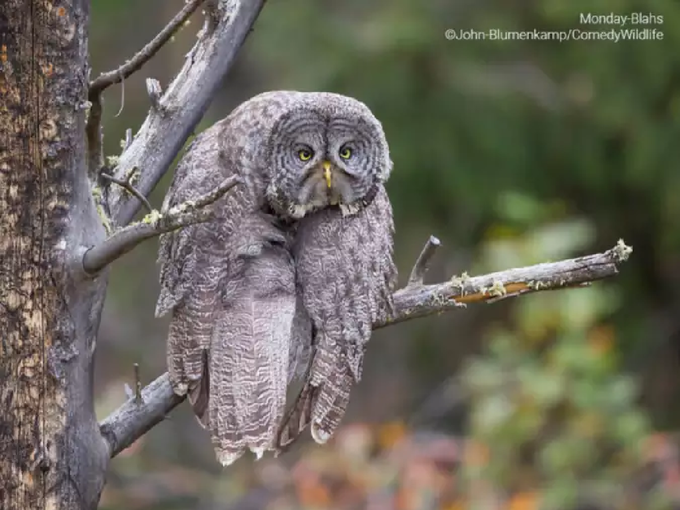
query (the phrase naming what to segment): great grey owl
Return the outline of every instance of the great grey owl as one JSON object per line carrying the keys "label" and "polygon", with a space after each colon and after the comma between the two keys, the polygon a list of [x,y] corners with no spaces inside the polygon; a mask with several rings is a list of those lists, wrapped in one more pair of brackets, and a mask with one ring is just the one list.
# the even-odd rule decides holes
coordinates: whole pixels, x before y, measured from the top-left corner
{"label": "great grey owl", "polygon": [[[162,210],[203,195],[231,175],[238,174],[243,182],[214,204],[215,219],[161,236],[159,253],[161,290],[156,309],[157,317],[172,312],[167,345],[169,374],[173,390],[180,395],[187,394],[200,423],[209,430],[220,462],[227,466],[249,449],[259,458],[265,450],[280,450],[298,436],[310,422],[312,436],[318,443],[327,441],[345,413],[351,386],[361,378],[362,361],[372,324],[390,312],[396,271],[392,258],[393,213],[384,186],[393,167],[381,124],[361,101],[336,94],[278,91],[261,94],[251,99],[196,138],[177,167]],[[287,386],[295,376],[304,376],[302,391],[286,414],[285,410]]]}

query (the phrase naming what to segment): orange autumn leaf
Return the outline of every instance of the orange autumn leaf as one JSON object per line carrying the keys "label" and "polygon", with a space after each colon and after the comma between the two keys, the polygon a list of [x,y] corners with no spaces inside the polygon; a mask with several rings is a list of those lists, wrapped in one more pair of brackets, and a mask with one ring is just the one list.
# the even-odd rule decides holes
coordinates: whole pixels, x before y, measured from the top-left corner
{"label": "orange autumn leaf", "polygon": [[456,501],[446,504],[442,507],[442,510],[465,510],[468,508],[466,504],[461,500],[456,500]]}
{"label": "orange autumn leaf", "polygon": [[490,454],[487,446],[479,442],[470,440],[466,442],[464,452],[464,462],[470,466],[485,466],[489,461]]}
{"label": "orange autumn leaf", "polygon": [[399,421],[394,421],[380,426],[378,433],[378,443],[381,449],[386,450],[392,448],[404,438],[407,434],[407,430],[405,424]]}
{"label": "orange autumn leaf", "polygon": [[608,325],[595,327],[588,335],[588,342],[590,346],[596,354],[603,355],[611,351],[613,347],[615,339],[614,329]]}
{"label": "orange autumn leaf", "polygon": [[508,504],[508,510],[538,510],[538,498],[536,494],[532,492],[523,492],[514,495],[510,500]]}
{"label": "orange autumn leaf", "polygon": [[318,477],[306,477],[298,482],[296,486],[296,491],[299,502],[304,507],[313,507],[311,508],[327,507],[331,501],[331,496],[329,490],[321,481]]}

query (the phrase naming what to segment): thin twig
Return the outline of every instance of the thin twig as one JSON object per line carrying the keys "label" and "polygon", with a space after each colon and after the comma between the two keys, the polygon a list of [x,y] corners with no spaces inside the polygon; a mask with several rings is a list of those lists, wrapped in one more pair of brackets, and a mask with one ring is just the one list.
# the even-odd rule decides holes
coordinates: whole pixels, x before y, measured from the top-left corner
{"label": "thin twig", "polygon": [[434,236],[430,236],[427,242],[423,248],[411,272],[408,282],[408,286],[421,285],[425,275],[429,268],[430,263],[437,249],[441,246],[441,241]]}
{"label": "thin twig", "polygon": [[140,406],[143,402],[142,393],[142,385],[141,381],[139,364],[134,362],[135,391],[134,394],[136,404]]}
{"label": "thin twig", "polygon": [[123,149],[123,152],[128,149],[130,145],[131,145],[133,140],[132,131],[129,127],[125,132],[125,138],[122,149]]}
{"label": "thin twig", "polygon": [[205,0],[190,0],[183,8],[163,29],[158,35],[136,54],[117,69],[102,74],[89,84],[89,97],[100,94],[106,88],[127,78],[138,70],[156,54],[160,49],[181,27],[193,13]]}
{"label": "thin twig", "polygon": [[[433,285],[416,285],[398,290],[394,295],[394,311],[392,316],[373,325],[373,330],[415,318],[461,308],[461,304],[487,302],[501,296],[512,297],[525,293],[566,288],[580,285],[616,275],[620,264],[628,258],[632,249],[620,241],[615,247],[605,252],[572,259],[507,270],[476,277],[457,277],[445,282]],[[145,404],[138,406],[130,399],[101,423],[100,427],[113,456],[131,444],[163,419],[163,418],[184,399],[175,395],[170,385],[168,374],[164,373],[143,390]]]}
{"label": "thin twig", "polygon": [[121,256],[130,251],[144,240],[193,224],[209,221],[213,216],[212,210],[207,207],[240,182],[240,177],[232,176],[221,183],[218,187],[193,201],[187,201],[172,208],[163,214],[154,210],[140,222],[124,227],[116,232],[99,245],[94,246],[85,252],[82,262],[83,269],[86,274],[94,275]]}
{"label": "thin twig", "polygon": [[151,104],[152,108],[158,111],[162,110],[160,101],[162,96],[162,89],[160,84],[158,80],[151,78],[147,78],[146,81],[147,94],[148,94]]}
{"label": "thin twig", "polygon": [[150,204],[146,198],[136,189],[132,185],[129,181],[125,181],[118,179],[111,175],[105,172],[101,172],[100,175],[105,179],[111,182],[120,186],[139,199],[149,213],[153,210]]}
{"label": "thin twig", "polygon": [[114,115],[114,119],[120,116],[123,111],[125,103],[125,81],[124,76],[121,80],[121,97],[120,106],[118,112]]}

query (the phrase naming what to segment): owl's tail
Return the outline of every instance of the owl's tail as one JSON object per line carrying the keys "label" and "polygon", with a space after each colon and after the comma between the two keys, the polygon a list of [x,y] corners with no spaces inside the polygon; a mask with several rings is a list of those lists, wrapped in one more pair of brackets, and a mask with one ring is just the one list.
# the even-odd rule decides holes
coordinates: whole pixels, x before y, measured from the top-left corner
{"label": "owl's tail", "polygon": [[301,433],[305,430],[310,423],[312,416],[313,407],[318,388],[314,386],[307,380],[294,403],[284,417],[277,435],[277,454],[283,451],[298,438]]}
{"label": "owl's tail", "polygon": [[265,451],[274,449],[277,430],[285,409],[285,403],[290,335],[295,303],[294,296],[257,297],[252,296],[240,296],[237,303],[222,310],[215,328],[211,344],[209,366],[210,373],[209,427],[218,459],[224,465],[229,465],[250,449],[259,459]]}
{"label": "owl's tail", "polygon": [[326,443],[336,430],[345,414],[349,402],[350,392],[355,380],[349,366],[339,360],[329,378],[320,386],[315,399],[311,423],[311,434],[314,440],[320,444]]}
{"label": "owl's tail", "polygon": [[210,394],[209,390],[210,386],[210,381],[208,361],[209,355],[207,349],[202,349],[202,377],[198,383],[189,388],[188,398],[198,421],[205,429],[209,428],[208,407]]}
{"label": "owl's tail", "polygon": [[[282,421],[277,437],[278,453],[282,452],[299,437],[306,428],[311,425],[311,434],[315,442],[322,444],[327,442],[334,433],[344,416],[349,400],[350,391],[354,382],[354,378],[347,364],[339,361],[333,366],[329,377],[318,383],[309,374],[305,377],[306,381],[295,402]],[[313,374],[314,361],[311,370]]]}

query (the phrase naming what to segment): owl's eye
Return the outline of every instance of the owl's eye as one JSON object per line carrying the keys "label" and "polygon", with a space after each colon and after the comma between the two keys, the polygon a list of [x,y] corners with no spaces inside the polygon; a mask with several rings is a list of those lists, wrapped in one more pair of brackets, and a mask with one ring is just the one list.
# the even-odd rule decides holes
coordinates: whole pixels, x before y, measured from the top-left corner
{"label": "owl's eye", "polygon": [[350,147],[345,146],[340,149],[339,154],[341,158],[345,159],[349,159],[352,155],[352,151]]}
{"label": "owl's eye", "polygon": [[312,151],[308,149],[302,149],[298,151],[299,160],[303,161],[307,161],[311,159],[313,155]]}

